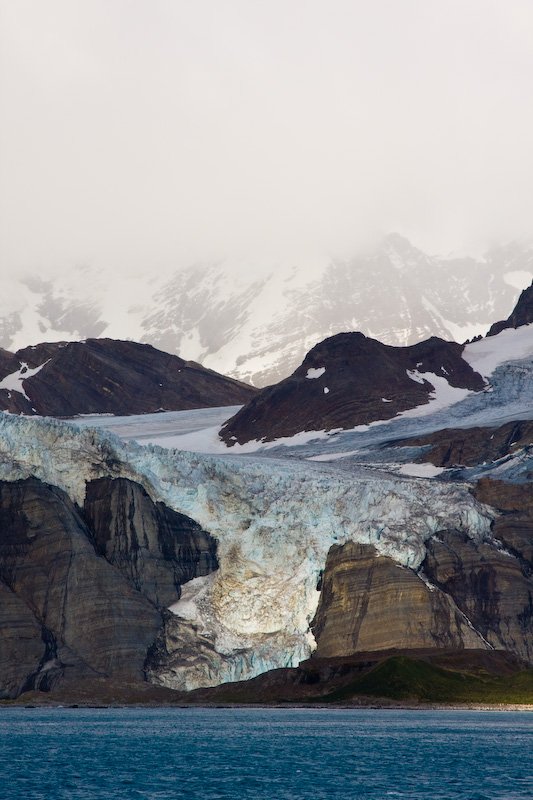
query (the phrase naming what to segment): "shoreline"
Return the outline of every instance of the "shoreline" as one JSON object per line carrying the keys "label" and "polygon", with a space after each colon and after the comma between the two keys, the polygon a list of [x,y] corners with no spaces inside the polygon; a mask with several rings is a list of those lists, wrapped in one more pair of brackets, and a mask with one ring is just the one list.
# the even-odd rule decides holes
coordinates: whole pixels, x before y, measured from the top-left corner
{"label": "shoreline", "polygon": [[287,710],[292,709],[307,710],[342,710],[365,711],[369,710],[390,711],[468,711],[491,712],[516,712],[533,713],[533,704],[510,704],[466,703],[462,704],[414,703],[400,703],[396,704],[375,702],[346,704],[293,703],[201,703],[169,702],[165,703],[149,702],[128,703],[68,702],[18,702],[14,700],[0,700],[0,710],[17,708],[29,710],[52,709],[78,709],[85,710],[94,709],[181,709],[270,709]]}

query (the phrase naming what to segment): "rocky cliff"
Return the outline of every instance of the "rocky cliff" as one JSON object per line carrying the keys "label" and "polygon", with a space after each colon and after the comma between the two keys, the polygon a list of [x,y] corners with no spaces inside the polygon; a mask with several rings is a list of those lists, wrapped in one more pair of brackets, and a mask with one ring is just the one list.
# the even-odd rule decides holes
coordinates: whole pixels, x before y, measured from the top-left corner
{"label": "rocky cliff", "polygon": [[[524,544],[530,558],[532,531],[530,523],[529,533],[512,552],[496,539],[492,542],[477,542],[456,531],[443,531],[428,540],[426,557],[417,572],[402,567],[387,557],[379,556],[374,548],[352,542],[331,548],[320,584],[321,594],[312,628],[317,644],[316,657],[331,658],[351,655],[360,651],[372,651],[433,648],[440,649],[497,649],[512,652],[525,661],[533,663],[533,586],[531,562],[524,558]],[[510,528],[514,532],[507,536],[516,543],[515,525],[495,525],[499,534]]]}
{"label": "rocky cliff", "polygon": [[124,681],[144,679],[145,658],[163,623],[160,606],[179,599],[180,581],[203,575],[217,568],[215,541],[193,521],[151,501],[141,487],[129,482],[101,482],[89,487],[86,515],[59,489],[33,478],[0,484],[0,697],[13,697],[30,688],[48,689],[63,682],[105,678]]}
{"label": "rocky cliff", "polygon": [[396,649],[451,648],[485,649],[487,644],[456,605],[450,593],[438,590],[419,574],[401,567],[390,558],[379,556],[373,547],[350,542],[342,546],[333,546],[329,552],[321,583],[321,595],[312,628],[317,642],[316,657],[329,658],[350,655],[359,651],[375,651]]}
{"label": "rocky cliff", "polygon": [[116,479],[103,478],[88,482],[84,509],[85,515],[89,528],[93,534],[97,551],[103,555],[108,562],[118,569],[132,587],[139,591],[158,607],[170,606],[179,599],[181,585],[199,576],[206,575],[217,569],[216,542],[191,519],[169,508],[162,503],[154,503],[140,484],[121,478]]}
{"label": "rocky cliff", "polygon": [[253,387],[225,377],[194,363],[160,351],[150,345],[107,339],[89,339],[82,342],[45,343],[20,350],[15,354],[0,352],[0,408],[16,414],[33,414],[66,417],[82,414],[108,413],[118,415],[149,413],[164,410],[179,410],[244,403],[257,392]]}

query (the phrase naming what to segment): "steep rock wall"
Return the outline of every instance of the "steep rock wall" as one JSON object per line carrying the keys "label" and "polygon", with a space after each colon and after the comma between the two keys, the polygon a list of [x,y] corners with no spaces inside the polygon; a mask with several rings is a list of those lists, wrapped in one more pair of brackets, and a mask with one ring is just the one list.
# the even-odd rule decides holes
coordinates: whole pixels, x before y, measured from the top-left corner
{"label": "steep rock wall", "polygon": [[321,594],[312,629],[317,642],[316,656],[327,658],[350,655],[359,651],[376,651],[392,649],[441,648],[487,648],[481,636],[474,631],[449,595],[432,587],[413,571],[399,566],[389,558],[377,555],[374,547],[349,542],[342,546],[332,546],[321,581]]}
{"label": "steep rock wall", "polygon": [[131,585],[146,596],[158,607],[167,607],[179,599],[181,585],[195,578],[209,574],[218,568],[216,553],[216,541],[193,520],[169,508],[162,503],[154,503],[142,486],[126,479],[101,478],[88,483],[84,508],[86,519],[93,533],[98,551],[123,574]]}
{"label": "steep rock wall", "polygon": [[527,661],[533,662],[533,580],[523,573],[521,561],[509,552],[489,542],[475,542],[456,531],[440,532],[427,543],[427,555],[422,567],[429,580],[453,599],[475,628],[492,647],[510,651]]}
{"label": "steep rock wall", "polygon": [[[0,482],[0,697],[14,697],[29,688],[50,689],[60,682],[102,678],[144,681],[146,656],[164,621],[158,606],[179,599],[180,583],[216,568],[216,543],[192,521],[161,505],[155,506],[141,487],[124,479],[116,484],[106,479],[90,489],[88,524],[80,510],[62,490],[33,478],[11,482]],[[108,560],[98,544],[111,544]],[[107,540],[104,522],[110,523]],[[139,547],[127,547],[135,542]]]}
{"label": "steep rock wall", "polygon": [[312,628],[317,642],[317,656],[331,658],[363,651],[428,648],[447,649],[503,649],[526,661],[533,662],[533,581],[520,558],[509,552],[496,541],[476,541],[457,531],[441,531],[426,542],[427,554],[418,572],[400,567],[389,558],[378,556],[374,548],[350,542],[344,545],[331,547],[321,581],[321,595]]}

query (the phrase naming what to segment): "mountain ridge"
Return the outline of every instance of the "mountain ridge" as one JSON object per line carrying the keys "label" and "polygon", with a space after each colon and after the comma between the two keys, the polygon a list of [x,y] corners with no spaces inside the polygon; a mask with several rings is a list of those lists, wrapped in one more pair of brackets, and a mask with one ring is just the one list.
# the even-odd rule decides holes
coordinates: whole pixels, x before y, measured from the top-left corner
{"label": "mountain ridge", "polygon": [[197,362],[220,373],[261,386],[272,384],[291,374],[311,347],[329,336],[356,329],[389,345],[406,346],[434,335],[461,342],[487,330],[494,320],[507,317],[527,279],[533,279],[533,249],[517,242],[490,249],[483,258],[429,256],[398,234],[390,234],[374,249],[350,258],[333,258],[320,255],[302,256],[299,261],[287,258],[252,257],[191,265],[174,272],[152,273],[150,278],[124,275],[111,284],[103,272],[80,267],[55,278],[10,278],[5,282],[0,320],[0,348],[20,349],[40,340],[65,340],[104,337],[135,340]]}
{"label": "mountain ridge", "polygon": [[150,345],[110,339],[89,339],[81,342],[44,343],[28,347],[11,354],[4,350],[0,355],[0,408],[11,413],[36,414],[43,416],[69,417],[81,414],[100,414],[109,413],[117,415],[151,413],[164,410],[176,410],[241,403],[252,396],[257,390],[250,386],[218,374],[200,365],[160,351]]}

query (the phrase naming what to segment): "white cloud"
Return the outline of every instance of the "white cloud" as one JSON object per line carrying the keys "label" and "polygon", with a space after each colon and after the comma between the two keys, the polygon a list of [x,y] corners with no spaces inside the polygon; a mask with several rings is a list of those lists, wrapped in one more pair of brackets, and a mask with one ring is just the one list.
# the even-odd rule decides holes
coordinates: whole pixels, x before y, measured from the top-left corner
{"label": "white cloud", "polygon": [[381,232],[397,228],[433,252],[531,234],[533,165],[530,155],[533,126],[530,86],[533,63],[530,34],[533,26],[533,6],[518,0],[378,0],[371,4],[357,0],[252,3],[241,0],[219,0],[135,2],[131,0],[1,0],[1,103],[4,121],[0,133],[1,181],[0,200],[2,263],[8,271],[85,262],[140,269],[159,268],[237,248],[291,250],[312,246],[345,250]]}

